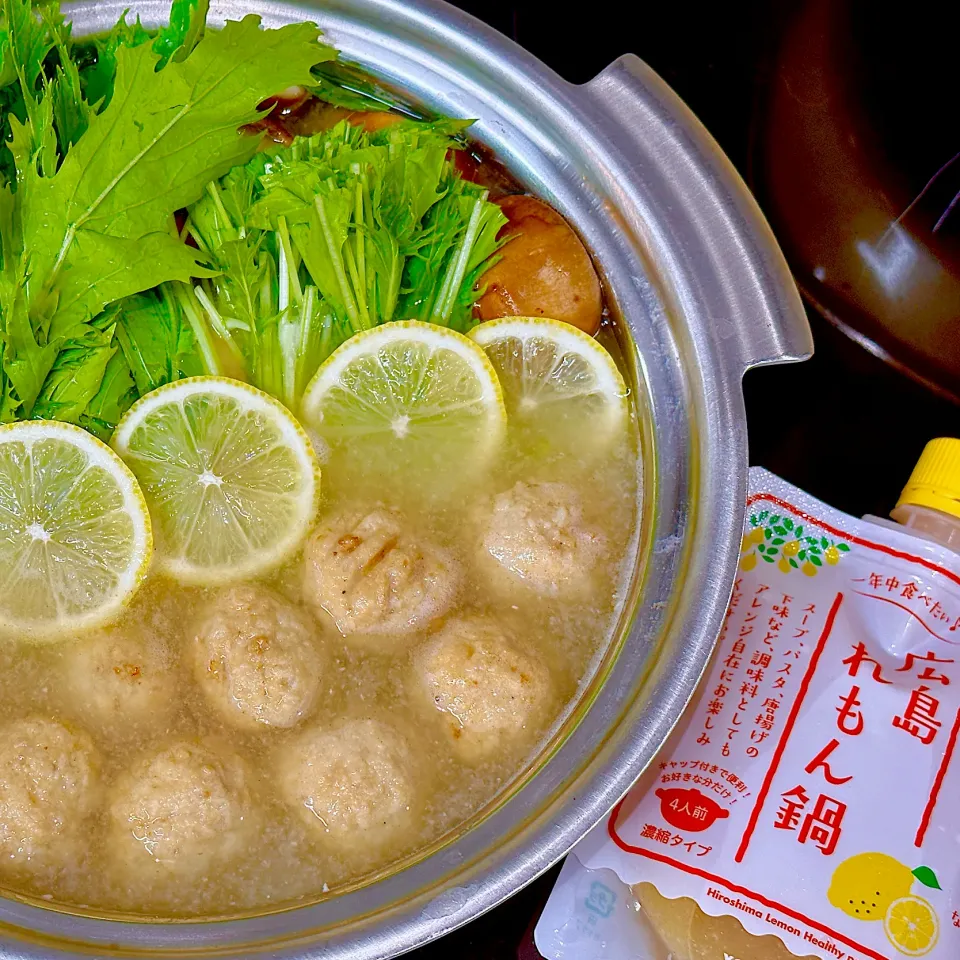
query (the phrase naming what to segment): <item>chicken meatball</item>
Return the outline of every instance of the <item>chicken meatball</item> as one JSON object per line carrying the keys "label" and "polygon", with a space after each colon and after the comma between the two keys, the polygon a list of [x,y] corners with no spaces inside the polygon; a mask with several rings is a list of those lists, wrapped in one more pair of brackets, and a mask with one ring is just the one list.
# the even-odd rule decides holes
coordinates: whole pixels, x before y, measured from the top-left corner
{"label": "chicken meatball", "polygon": [[538,730],[553,697],[549,674],[539,663],[516,648],[494,622],[480,618],[450,620],[415,656],[416,686],[426,707],[436,712],[453,749],[464,761],[473,764],[529,743]]}
{"label": "chicken meatball", "polygon": [[269,591],[257,586],[243,585],[222,591],[209,606],[195,636],[192,649],[195,678],[210,704],[227,721],[238,728],[253,729],[261,726],[292,727],[311,711],[315,702],[323,666],[321,653],[315,638],[315,626],[308,617]]}
{"label": "chicken meatball", "polygon": [[281,794],[322,842],[342,852],[353,851],[369,853],[388,841],[408,834],[412,824],[416,792],[411,753],[404,739],[390,725],[374,719],[347,720],[334,727],[309,730],[285,747],[278,757],[278,781]]}
{"label": "chicken meatball", "polygon": [[459,567],[447,552],[426,542],[406,529],[399,514],[380,508],[366,514],[338,517],[321,526],[310,539],[305,550],[304,594],[308,601],[331,616],[343,635],[376,633],[399,634],[417,630],[449,609],[454,599],[459,580]]}
{"label": "chicken meatball", "polygon": [[0,730],[0,857],[8,864],[19,865],[57,853],[68,862],[73,855],[64,856],[63,847],[76,839],[77,830],[94,806],[97,796],[96,756],[92,743],[85,734],[72,732],[58,723],[40,718],[28,718],[13,722]]}
{"label": "chicken meatball", "polygon": [[554,596],[580,587],[589,580],[589,574],[604,550],[604,538],[584,522],[579,496],[571,486],[554,482],[527,483],[520,481],[511,489],[495,497],[487,528],[482,538],[482,556],[493,561],[513,579],[526,584],[540,594]]}
{"label": "chicken meatball", "polygon": [[239,757],[195,743],[178,742],[140,760],[118,780],[108,812],[109,827],[115,858],[129,869],[142,870],[156,864],[163,872],[191,875],[200,874],[239,851],[250,824],[249,802],[245,786],[245,771]]}
{"label": "chicken meatball", "polygon": [[543,316],[567,322],[592,335],[598,331],[602,314],[601,286],[590,257],[579,238],[563,217],[542,201],[528,196],[508,196],[497,202],[508,220],[498,236],[511,238],[500,251],[499,259],[482,277],[485,292],[478,302],[479,317],[484,321],[506,316]]}
{"label": "chicken meatball", "polygon": [[144,721],[157,722],[165,717],[174,703],[175,681],[169,651],[161,639],[148,636],[134,626],[120,628],[110,628],[96,632],[67,645],[63,653],[62,670],[64,692],[84,719],[104,728],[117,729],[118,724],[138,724]]}

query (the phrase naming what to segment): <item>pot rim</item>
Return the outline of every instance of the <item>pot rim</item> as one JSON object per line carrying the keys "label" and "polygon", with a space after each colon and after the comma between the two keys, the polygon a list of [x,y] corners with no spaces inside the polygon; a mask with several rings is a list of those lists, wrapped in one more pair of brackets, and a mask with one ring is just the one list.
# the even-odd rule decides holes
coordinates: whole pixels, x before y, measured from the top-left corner
{"label": "pot rim", "polygon": [[[629,631],[608,664],[611,670],[581,719],[528,780],[467,834],[404,870],[354,892],[279,913],[236,920],[150,924],[74,915],[0,898],[0,957],[68,955],[159,956],[188,953],[237,956],[378,958],[394,956],[441,936],[494,907],[556,862],[619,801],[666,740],[690,699],[712,651],[733,585],[743,518],[747,470],[746,427],[739,379],[750,366],[805,358],[813,351],[805,316],[782,256],[750,194],[712,139],[664,83],[634,56],[623,57],[582,88],[567,83],[528,53],[481,22],[437,0],[261,0],[256,5],[267,25],[314,18],[347,56],[438,112],[479,118],[472,133],[496,153],[528,189],[551,202],[575,223],[601,266],[609,295],[633,338],[628,350],[646,443],[641,562],[647,564],[625,604],[639,602]],[[127,5],[123,0],[88,0],[64,7],[80,34],[107,28]],[[221,0],[210,5],[213,23],[250,11],[250,0]],[[147,26],[157,25],[169,6],[162,0],[131,4]]]}

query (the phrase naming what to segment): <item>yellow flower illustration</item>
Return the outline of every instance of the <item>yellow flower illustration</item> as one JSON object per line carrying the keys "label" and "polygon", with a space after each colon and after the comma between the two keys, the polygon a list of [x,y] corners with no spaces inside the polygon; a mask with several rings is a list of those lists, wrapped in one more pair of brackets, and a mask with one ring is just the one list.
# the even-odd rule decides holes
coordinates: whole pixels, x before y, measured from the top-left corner
{"label": "yellow flower illustration", "polygon": [[782,572],[787,574],[794,570],[800,570],[807,576],[814,577],[825,564],[832,566],[837,564],[850,547],[847,543],[808,531],[792,517],[778,514],[765,510],[749,516],[750,528],[742,537],[740,550],[741,554],[740,569],[746,571],[754,569],[759,559],[776,566]]}

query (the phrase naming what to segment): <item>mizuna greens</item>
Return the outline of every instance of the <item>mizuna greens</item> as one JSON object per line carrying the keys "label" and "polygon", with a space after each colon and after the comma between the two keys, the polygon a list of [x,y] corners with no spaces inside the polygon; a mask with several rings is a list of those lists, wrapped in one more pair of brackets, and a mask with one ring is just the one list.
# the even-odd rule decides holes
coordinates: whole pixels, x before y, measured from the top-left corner
{"label": "mizuna greens", "polygon": [[187,9],[160,37],[162,53],[142,40],[140,30],[119,25],[103,44],[115,61],[115,72],[84,89],[78,66],[70,57],[69,28],[54,7],[4,0],[0,60],[14,177],[0,189],[0,315],[0,421],[39,416],[76,422],[104,431],[133,398],[134,380],[120,365],[115,337],[122,299],[165,282],[206,275],[210,272],[176,233],[172,214],[201,195],[208,181],[247,161],[257,148],[256,140],[238,134],[238,128],[262,115],[258,105],[272,93],[292,84],[310,83],[310,68],[335,53],[318,42],[319,30],[309,22],[263,31],[254,15],[203,35]]}
{"label": "mizuna greens", "polygon": [[164,302],[178,304],[197,338],[205,372],[238,374],[295,408],[310,377],[330,352],[354,334],[394,319],[418,319],[466,331],[471,325],[479,275],[497,248],[496,235],[506,219],[481,188],[459,178],[449,157],[463,124],[406,121],[372,134],[343,122],[330,130],[271,153],[263,153],[208,187],[204,196],[188,208],[187,230],[215,272],[191,288],[176,283]]}
{"label": "mizuna greens", "polygon": [[[153,34],[125,17],[105,36],[75,43],[57,5],[0,0],[0,132],[5,133],[0,164],[0,422],[36,417],[74,422],[105,437],[136,397],[163,383],[200,372],[222,372],[248,379],[293,406],[322,358],[352,334],[390,319],[415,318],[467,329],[480,273],[495,250],[503,216],[479,188],[460,179],[450,159],[465,123],[408,121],[371,135],[344,122],[314,137],[259,152],[260,139],[240,130],[264,115],[261,105],[277,92],[298,84],[349,108],[377,107],[385,94],[337,59],[310,22],[264,31],[255,15],[205,32],[207,0],[174,0],[169,26]],[[173,213],[188,209],[187,229],[178,232]]]}

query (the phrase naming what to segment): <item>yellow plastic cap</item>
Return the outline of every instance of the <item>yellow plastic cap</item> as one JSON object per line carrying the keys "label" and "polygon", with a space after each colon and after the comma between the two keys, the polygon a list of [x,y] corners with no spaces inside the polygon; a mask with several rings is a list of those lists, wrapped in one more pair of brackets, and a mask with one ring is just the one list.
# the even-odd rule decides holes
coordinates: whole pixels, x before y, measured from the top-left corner
{"label": "yellow plastic cap", "polygon": [[932,508],[960,518],[960,439],[948,438],[939,438],[930,441],[924,449],[900,497],[897,506],[908,504]]}

